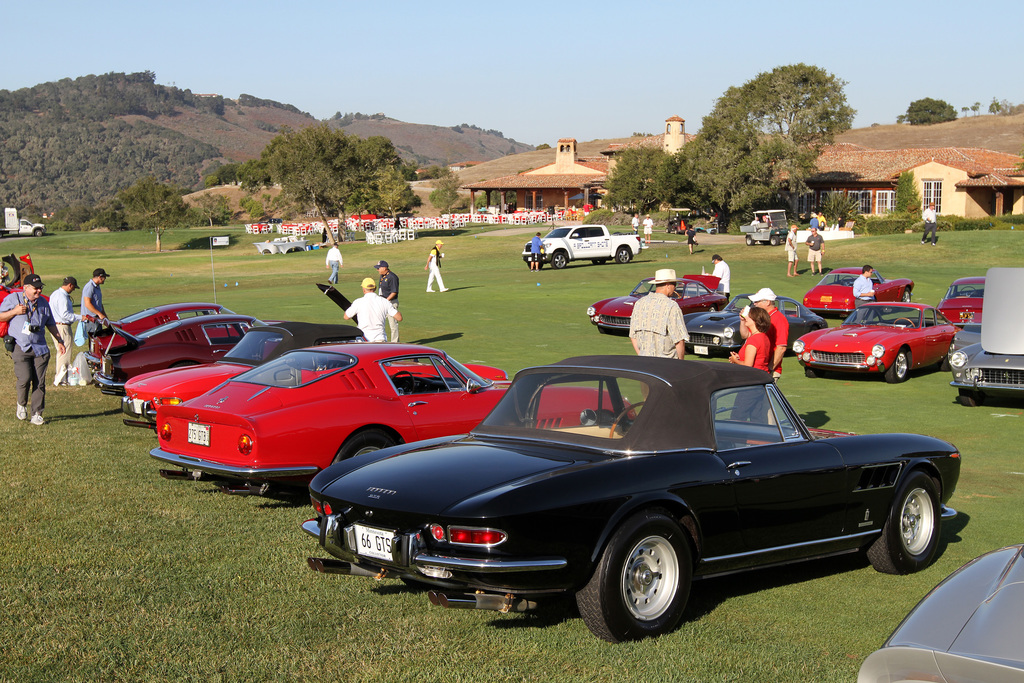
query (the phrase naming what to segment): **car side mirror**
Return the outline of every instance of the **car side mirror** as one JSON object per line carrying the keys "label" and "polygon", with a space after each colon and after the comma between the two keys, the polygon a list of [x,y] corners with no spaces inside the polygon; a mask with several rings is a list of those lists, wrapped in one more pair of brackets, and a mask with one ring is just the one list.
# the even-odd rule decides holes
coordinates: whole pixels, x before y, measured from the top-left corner
{"label": "car side mirror", "polygon": [[467,382],[467,387],[466,389],[469,394],[474,394],[480,392],[482,388],[481,384],[475,380],[469,379]]}

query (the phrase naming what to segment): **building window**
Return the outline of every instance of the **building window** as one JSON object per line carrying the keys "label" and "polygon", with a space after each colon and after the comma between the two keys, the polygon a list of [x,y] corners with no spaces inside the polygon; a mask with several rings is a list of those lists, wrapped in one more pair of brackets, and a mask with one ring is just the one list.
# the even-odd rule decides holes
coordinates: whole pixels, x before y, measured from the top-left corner
{"label": "building window", "polygon": [[876,214],[884,214],[892,212],[896,209],[895,203],[896,199],[896,194],[894,190],[878,190],[876,193]]}
{"label": "building window", "polygon": [[798,195],[797,200],[797,214],[805,214],[810,212],[814,207],[814,192],[809,192]]}
{"label": "building window", "polygon": [[942,209],[941,204],[942,184],[942,180],[923,180],[924,199],[923,201],[926,208],[931,202],[935,204],[936,213],[941,213]]}
{"label": "building window", "polygon": [[871,192],[868,190],[851,190],[847,192],[848,196],[858,202],[858,213],[863,214],[871,214]]}

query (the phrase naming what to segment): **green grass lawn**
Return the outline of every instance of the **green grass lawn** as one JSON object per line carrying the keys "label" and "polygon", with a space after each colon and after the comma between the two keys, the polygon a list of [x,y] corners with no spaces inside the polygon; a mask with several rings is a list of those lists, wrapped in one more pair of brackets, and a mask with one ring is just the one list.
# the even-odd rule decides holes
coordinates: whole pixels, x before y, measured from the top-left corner
{"label": "green grass lawn", "polygon": [[[933,567],[912,576],[883,576],[856,555],[697,582],[685,621],[676,632],[655,640],[614,646],[590,636],[570,599],[545,602],[538,611],[520,615],[438,609],[402,583],[314,574],[304,560],[321,552],[298,528],[312,514],[305,493],[267,498],[225,496],[212,486],[162,480],[148,451],[156,442],[152,432],[122,426],[118,401],[89,388],[49,388],[43,428],[15,420],[11,360],[0,359],[0,534],[0,680],[262,680],[271,679],[425,681],[529,680],[852,681],[864,657],[880,645],[909,609],[941,579],[975,555],[1022,539],[1024,469],[1019,448],[1024,402],[996,402],[973,410],[956,404],[948,373],[921,370],[900,386],[876,378],[806,379],[795,359],[787,358],[780,387],[811,425],[863,433],[909,431],[948,439],[963,453],[963,472],[952,504],[962,514],[944,529],[942,551]],[[631,265],[571,265],[563,271],[530,272],[518,255],[529,236],[475,228],[393,245],[345,244],[341,288],[351,299],[377,259],[386,258],[401,280],[402,340],[440,346],[459,360],[492,364],[510,372],[580,354],[630,354],[628,338],[598,334],[584,314],[590,303],[623,293],[662,266],[697,274],[717,251],[732,265],[734,293],[770,286],[778,293],[800,299],[818,277],[786,278],[783,248],[703,244],[689,257],[684,243],[656,244]],[[273,319],[341,321],[341,312],[313,286],[328,276],[322,251],[261,257],[251,245],[256,239],[237,229],[169,231],[158,255],[149,234],[61,235],[0,243],[2,253],[30,253],[49,293],[69,273],[84,283],[95,266],[112,273],[103,288],[108,311],[115,318],[161,302],[214,299],[236,311]],[[941,233],[939,247],[919,246],[920,235],[868,237],[826,245],[826,267],[872,265],[886,277],[910,277],[915,281],[914,300],[936,304],[953,278],[1024,263],[1024,234],[1013,232]],[[427,252],[437,236],[444,240],[446,293],[425,293]],[[208,236],[231,234],[231,247],[215,249],[212,266]]]}

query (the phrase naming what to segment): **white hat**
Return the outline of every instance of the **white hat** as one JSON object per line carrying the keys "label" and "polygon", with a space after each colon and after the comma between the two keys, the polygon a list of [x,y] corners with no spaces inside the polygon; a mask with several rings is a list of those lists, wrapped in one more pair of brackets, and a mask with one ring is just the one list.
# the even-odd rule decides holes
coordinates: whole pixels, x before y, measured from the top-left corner
{"label": "white hat", "polygon": [[778,298],[771,288],[762,288],[754,294],[750,295],[750,302],[755,303],[762,301],[769,301],[773,302]]}
{"label": "white hat", "polygon": [[656,271],[653,281],[653,284],[658,285],[677,281],[676,271],[673,269],[660,269]]}

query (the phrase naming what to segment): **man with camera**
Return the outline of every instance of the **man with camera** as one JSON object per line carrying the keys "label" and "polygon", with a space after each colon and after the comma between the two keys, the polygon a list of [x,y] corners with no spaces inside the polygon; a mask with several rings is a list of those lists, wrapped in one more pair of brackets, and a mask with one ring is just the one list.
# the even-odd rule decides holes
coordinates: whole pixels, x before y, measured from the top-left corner
{"label": "man with camera", "polygon": [[71,340],[62,338],[51,310],[47,301],[41,297],[43,285],[40,275],[30,274],[23,280],[23,291],[9,294],[0,305],[0,322],[8,322],[9,326],[5,344],[13,359],[16,381],[17,418],[24,421],[28,416],[28,404],[31,397],[31,424],[44,425],[42,414],[45,405],[46,373],[50,357],[50,351],[46,341],[45,330],[49,330],[55,341],[59,353],[65,353],[65,344],[69,344]]}

